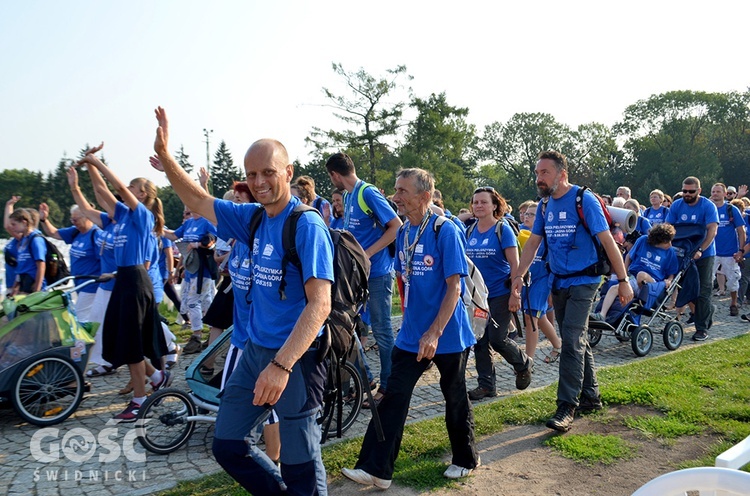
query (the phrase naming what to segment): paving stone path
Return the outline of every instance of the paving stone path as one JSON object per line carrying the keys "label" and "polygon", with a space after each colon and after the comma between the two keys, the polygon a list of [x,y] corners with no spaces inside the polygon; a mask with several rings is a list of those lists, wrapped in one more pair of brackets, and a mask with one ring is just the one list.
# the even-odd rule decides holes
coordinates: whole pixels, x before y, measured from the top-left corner
{"label": "paving stone path", "polygon": [[[148,494],[174,486],[177,481],[192,479],[220,471],[210,451],[214,424],[199,423],[187,446],[169,455],[160,456],[145,452],[135,438],[134,424],[112,425],[107,422],[125,406],[128,398],[120,396],[116,392],[129,380],[125,370],[114,375],[92,379],[92,388],[75,414],[63,423],[41,433],[40,428],[24,423],[13,410],[0,410],[0,467],[0,494],[20,495],[35,494],[46,496],[75,494],[94,495],[129,495]],[[443,414],[443,400],[439,389],[437,371],[433,369],[426,372],[415,389],[409,414],[409,422]],[[629,343],[621,343],[612,336],[605,335],[593,351],[598,368],[629,363],[638,359],[632,351]],[[728,298],[715,301],[717,308],[714,327],[710,331],[707,343],[747,333],[749,324],[728,314]],[[558,364],[546,364],[542,361],[551,348],[549,341],[540,341],[536,356],[532,388],[545,386],[558,380]],[[498,397],[483,401],[494,401],[508,395],[517,394],[512,370],[504,363],[497,363]],[[364,411],[347,434],[347,438],[363,434],[371,413]],[[172,387],[186,388],[183,369],[195,355],[182,358]],[[646,358],[658,356],[668,352],[657,333],[652,351]],[[682,349],[698,345],[690,339],[695,328],[687,325]],[[466,380],[470,389],[476,386],[476,374],[472,358]],[[369,365],[375,373],[378,367],[377,352],[372,350],[367,353]],[[40,461],[40,453],[50,461]],[[82,443],[88,436],[91,441],[86,445]],[[35,439],[39,444],[32,448]],[[555,405],[550,405],[551,414]]]}

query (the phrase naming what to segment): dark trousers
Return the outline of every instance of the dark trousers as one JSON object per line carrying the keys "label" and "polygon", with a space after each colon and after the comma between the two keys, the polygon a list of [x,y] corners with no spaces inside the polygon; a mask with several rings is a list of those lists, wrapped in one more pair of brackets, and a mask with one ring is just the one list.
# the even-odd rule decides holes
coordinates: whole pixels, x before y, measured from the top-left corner
{"label": "dark trousers", "polygon": [[[387,391],[377,409],[384,432],[384,440],[379,443],[373,420],[369,425],[363,441],[356,467],[376,477],[388,480],[392,479],[395,461],[399,452],[411,397],[417,382],[429,364],[429,360],[416,361],[417,354],[394,347],[392,353],[392,370]],[[473,410],[466,391],[465,374],[468,350],[462,352],[436,355],[433,360],[440,374],[440,387],[445,400],[445,422],[452,450],[452,464],[467,468],[476,468],[478,460],[475,444]]]}
{"label": "dark trousers", "polygon": [[594,399],[599,396],[599,390],[595,372],[593,355],[587,337],[588,318],[592,305],[594,296],[598,288],[598,284],[589,284],[554,290],[552,292],[553,303],[562,341],[562,349],[559,361],[559,379],[557,399],[558,406],[563,403],[575,406],[579,405],[579,395]]}
{"label": "dark trousers", "polygon": [[695,262],[699,273],[700,287],[700,293],[695,303],[695,325],[696,331],[708,331],[712,325],[713,309],[712,301],[713,279],[713,273],[714,257],[703,257]]}
{"label": "dark trousers", "polygon": [[475,344],[474,349],[479,386],[494,391],[496,390],[496,373],[490,351],[490,346],[504,358],[518,373],[526,370],[530,364],[527,356],[514,341],[508,338],[508,329],[511,317],[511,313],[508,308],[510,294],[489,298],[489,302],[491,318],[488,323],[483,337]]}

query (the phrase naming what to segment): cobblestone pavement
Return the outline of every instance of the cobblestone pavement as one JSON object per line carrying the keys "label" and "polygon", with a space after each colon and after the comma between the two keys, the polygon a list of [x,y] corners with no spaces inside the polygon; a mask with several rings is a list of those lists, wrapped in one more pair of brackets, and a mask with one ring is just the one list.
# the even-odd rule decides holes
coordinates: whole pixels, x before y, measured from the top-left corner
{"label": "cobblestone pavement", "polygon": [[[127,397],[118,396],[117,392],[128,380],[128,373],[123,370],[114,375],[92,379],[92,388],[75,414],[63,423],[46,432],[37,449],[32,449],[32,439],[41,429],[23,422],[13,410],[0,410],[0,425],[2,444],[0,448],[0,464],[4,469],[0,474],[0,494],[66,495],[70,494],[103,495],[147,494],[171,487],[178,481],[196,478],[220,470],[210,451],[214,425],[206,422],[198,424],[187,446],[171,454],[162,456],[147,453],[136,440],[133,424],[107,425],[108,421],[127,405]],[[426,372],[415,389],[409,414],[409,422],[443,414],[443,401],[438,385],[438,372],[433,369]],[[593,351],[598,368],[628,363],[640,359],[634,355],[629,342],[621,343],[612,336],[605,335]],[[728,314],[728,298],[715,301],[717,307],[715,323],[709,334],[708,343],[748,332],[748,324]],[[532,388],[545,386],[557,380],[558,364],[546,364],[542,361],[551,348],[549,341],[540,341],[536,356]],[[495,401],[502,397],[519,393],[515,390],[512,370],[506,364],[497,362],[498,397],[487,401]],[[363,411],[355,425],[345,434],[347,438],[363,434],[370,417],[369,411]],[[193,356],[184,357],[177,368],[173,387],[185,389],[184,368]],[[646,358],[658,356],[668,352],[662,343],[661,334],[656,334],[653,349]],[[695,328],[687,325],[682,349],[699,345],[690,339]],[[469,389],[476,387],[476,374],[472,358],[466,381]],[[371,349],[366,355],[373,372],[378,368],[377,352]],[[57,461],[39,461],[40,453]],[[93,436],[87,446],[83,442],[87,436]],[[551,414],[555,405],[550,405]]]}

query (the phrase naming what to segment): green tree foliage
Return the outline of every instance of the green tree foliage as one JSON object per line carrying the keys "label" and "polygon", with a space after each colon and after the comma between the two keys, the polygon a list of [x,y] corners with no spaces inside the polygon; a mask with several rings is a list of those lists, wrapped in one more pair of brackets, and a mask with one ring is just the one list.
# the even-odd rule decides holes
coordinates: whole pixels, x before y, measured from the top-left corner
{"label": "green tree foliage", "polygon": [[748,183],[750,172],[745,169],[750,156],[750,117],[748,109],[750,102],[750,93],[713,93],[689,91],[672,91],[641,100],[625,109],[623,120],[615,126],[615,130],[624,140],[624,164],[621,182],[630,185],[636,197],[645,198],[651,189],[658,188],[670,193],[678,190],[684,177],[691,175],[698,177],[706,188],[720,179],[730,184]]}
{"label": "green tree foliage", "polygon": [[234,181],[243,179],[243,175],[239,168],[234,165],[232,156],[224,140],[222,140],[214,156],[213,166],[210,172],[210,189],[215,196],[221,198],[223,194],[231,188]]}
{"label": "green tree foliage", "polygon": [[436,179],[436,187],[441,190],[446,208],[455,211],[466,206],[474,185],[471,179],[475,173],[474,148],[477,140],[475,126],[467,123],[466,119],[470,109],[454,107],[448,104],[444,92],[437,95],[433,93],[428,99],[414,98],[411,105],[417,112],[416,118],[409,123],[406,133],[405,142],[398,152],[400,165],[404,168],[420,167],[432,172]]}
{"label": "green tree foliage", "polygon": [[185,153],[183,144],[181,145],[179,150],[175,153],[174,157],[177,163],[189,174],[194,170],[194,165],[189,162],[189,155]]}
{"label": "green tree foliage", "polygon": [[183,221],[183,215],[184,205],[171,186],[160,188],[158,188],[157,193],[158,196],[162,202],[165,221],[165,226],[173,230],[179,227]]}
{"label": "green tree foliage", "polygon": [[406,67],[402,65],[386,71],[386,76],[374,77],[362,68],[355,72],[347,72],[340,63],[333,63],[332,67],[337,76],[342,78],[347,88],[346,95],[339,95],[324,87],[323,92],[334,112],[334,116],[341,120],[348,128],[341,130],[324,130],[315,126],[306,141],[315,147],[317,156],[322,158],[340,150],[363,150],[364,156],[357,154],[351,155],[361,167],[358,174],[377,185],[377,171],[381,162],[390,150],[399,130],[405,102],[401,101],[391,102],[388,98],[394,98],[402,78],[411,79],[406,73]]}

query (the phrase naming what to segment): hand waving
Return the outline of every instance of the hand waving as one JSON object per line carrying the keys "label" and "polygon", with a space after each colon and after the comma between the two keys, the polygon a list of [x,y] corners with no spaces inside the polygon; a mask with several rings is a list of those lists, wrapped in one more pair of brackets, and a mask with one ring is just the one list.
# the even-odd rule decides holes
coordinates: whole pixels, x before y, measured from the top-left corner
{"label": "hand waving", "polygon": [[159,155],[163,154],[164,155],[168,154],[168,121],[165,109],[161,107],[157,107],[155,113],[159,126],[157,129],[154,145],[154,151]]}
{"label": "hand waving", "polygon": [[149,157],[149,161],[152,167],[156,170],[162,172],[164,172],[164,168],[162,164],[157,155],[156,155]]}
{"label": "hand waving", "polygon": [[66,171],[68,183],[70,188],[74,190],[78,188],[78,174],[74,166],[70,166]]}

